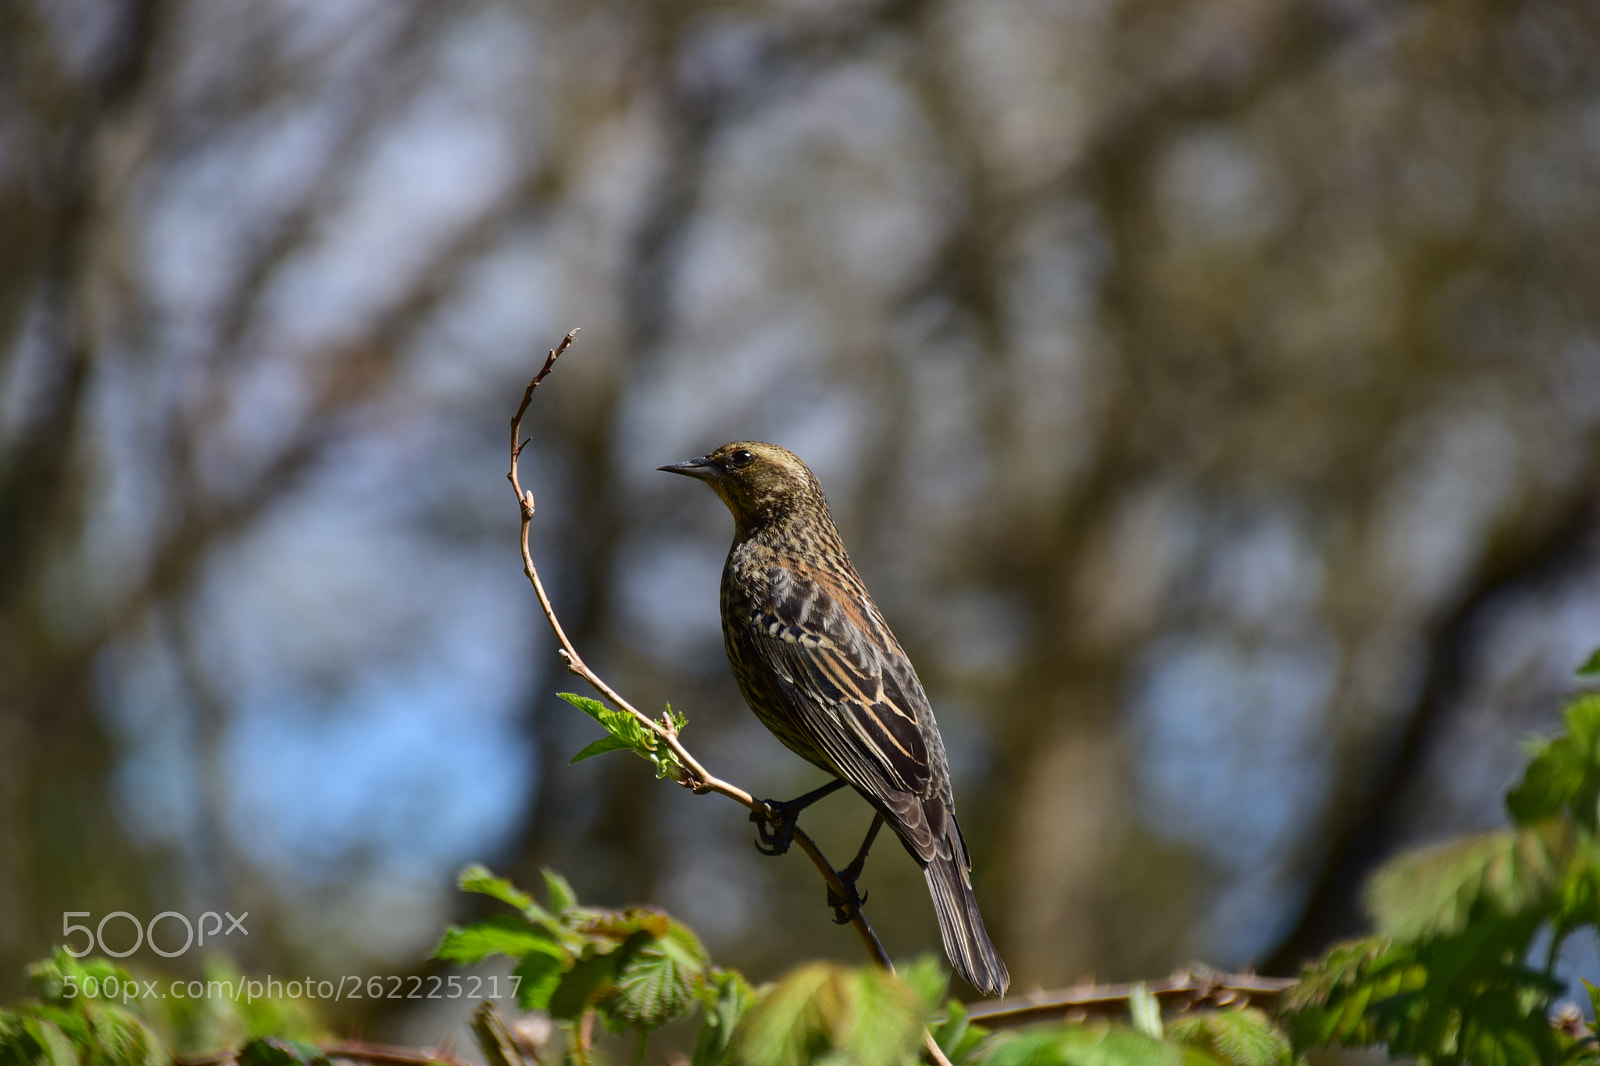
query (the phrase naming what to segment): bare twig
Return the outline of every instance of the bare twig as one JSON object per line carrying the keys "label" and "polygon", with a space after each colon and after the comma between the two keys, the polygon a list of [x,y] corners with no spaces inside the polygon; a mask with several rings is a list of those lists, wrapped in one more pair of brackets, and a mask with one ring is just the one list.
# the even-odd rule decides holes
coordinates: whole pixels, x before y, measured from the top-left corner
{"label": "bare twig", "polygon": [[[535,510],[535,498],[520,482],[519,458],[528,441],[522,434],[522,422],[535,390],[552,371],[558,359],[571,345],[578,330],[574,329],[554,348],[550,349],[542,367],[529,383],[510,425],[510,467],[506,475],[517,497],[521,513],[520,544],[524,570],[560,647],[559,653],[568,670],[582,678],[616,708],[628,714],[649,730],[672,752],[684,772],[677,782],[697,793],[715,792],[731,799],[766,819],[775,815],[768,805],[747,791],[710,773],[683,745],[671,721],[658,720],[638,710],[585,664],[559,621],[536,568],[530,549],[530,529]],[[848,890],[812,838],[796,826],[792,841],[806,854],[829,887],[839,898],[849,898]],[[893,970],[891,959],[858,906],[851,921],[871,957],[885,969]],[[943,1056],[938,1053],[933,1061],[941,1063]]]}
{"label": "bare twig", "polygon": [[[975,1005],[968,1011],[971,1021],[989,1028],[1008,1028],[1044,1021],[1070,1021],[1127,1014],[1136,984],[1113,984],[1109,985],[1083,985],[1059,991],[1031,994],[1011,1000]],[[1292,979],[1263,977],[1253,974],[1228,974],[1198,967],[1159,981],[1142,982],[1144,989],[1154,996],[1164,1012],[1180,1013],[1193,1010],[1236,1009],[1251,1006],[1268,1010],[1283,991],[1295,983]]]}

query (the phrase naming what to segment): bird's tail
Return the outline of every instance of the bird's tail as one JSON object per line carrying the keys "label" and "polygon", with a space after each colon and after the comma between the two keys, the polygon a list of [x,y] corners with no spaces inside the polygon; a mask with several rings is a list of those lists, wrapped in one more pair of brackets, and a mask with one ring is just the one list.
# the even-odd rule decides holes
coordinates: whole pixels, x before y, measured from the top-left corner
{"label": "bird's tail", "polygon": [[951,849],[957,853],[949,857],[935,856],[924,868],[926,880],[935,908],[946,954],[958,975],[984,995],[1003,996],[1009,983],[1009,974],[987,934],[965,866],[960,857],[960,849]]}

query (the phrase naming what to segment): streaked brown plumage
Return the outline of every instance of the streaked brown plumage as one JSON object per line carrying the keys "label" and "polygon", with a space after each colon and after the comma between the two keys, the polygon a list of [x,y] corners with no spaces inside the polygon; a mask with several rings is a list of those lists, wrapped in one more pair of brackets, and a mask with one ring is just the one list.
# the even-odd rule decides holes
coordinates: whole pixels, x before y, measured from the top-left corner
{"label": "streaked brown plumage", "polygon": [[660,468],[704,480],[718,493],[735,517],[735,535],[721,579],[721,610],[725,644],[740,690],[759,719],[791,750],[854,787],[886,820],[924,870],[939,921],[946,953],[957,972],[982,993],[1002,995],[1010,979],[986,932],[971,885],[967,849],[956,821],[946,756],[926,695],[916,674],[848,558],[817,479],[800,459],[779,445],[733,441],[700,458]]}

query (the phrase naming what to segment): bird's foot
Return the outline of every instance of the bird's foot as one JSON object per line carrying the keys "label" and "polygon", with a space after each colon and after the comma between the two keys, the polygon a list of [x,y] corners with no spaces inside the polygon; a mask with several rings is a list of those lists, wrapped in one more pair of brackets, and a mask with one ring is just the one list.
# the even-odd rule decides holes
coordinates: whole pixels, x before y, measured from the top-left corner
{"label": "bird's foot", "polygon": [[857,883],[861,870],[847,867],[836,872],[846,891],[846,897],[841,897],[831,886],[828,890],[827,901],[834,912],[833,922],[840,925],[850,924],[857,917],[868,897],[866,893],[859,891]]}
{"label": "bird's foot", "polygon": [[772,857],[786,853],[792,842],[800,812],[819,800],[845,786],[845,780],[836,778],[820,787],[790,801],[763,800],[764,810],[751,812],[750,819],[757,827],[757,850]]}
{"label": "bird's foot", "polygon": [[756,847],[763,855],[774,856],[785,854],[791,846],[799,815],[804,806],[796,801],[783,802],[769,799],[764,800],[765,811],[751,811],[750,821],[756,825],[757,839]]}

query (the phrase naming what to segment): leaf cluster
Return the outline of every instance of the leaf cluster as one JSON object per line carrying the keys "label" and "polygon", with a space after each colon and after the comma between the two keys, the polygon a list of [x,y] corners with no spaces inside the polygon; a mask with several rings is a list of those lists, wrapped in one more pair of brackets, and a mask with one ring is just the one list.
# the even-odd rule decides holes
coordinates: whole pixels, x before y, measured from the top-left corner
{"label": "leaf cluster", "polygon": [[[1600,1063],[1594,1039],[1551,1024],[1551,1013],[1563,987],[1553,973],[1562,942],[1575,931],[1600,927],[1600,843],[1597,839],[1597,804],[1600,800],[1600,694],[1588,693],[1567,704],[1562,734],[1530,745],[1531,760],[1520,783],[1506,796],[1511,827],[1403,854],[1377,873],[1368,884],[1366,904],[1376,930],[1373,936],[1336,946],[1310,967],[1279,1004],[1298,1047],[1386,1045],[1390,1054],[1426,1063],[1467,1061],[1488,1064]],[[1549,942],[1542,961],[1533,958],[1536,943]]]}
{"label": "leaf cluster", "polygon": [[581,906],[569,884],[554,872],[544,871],[546,899],[544,904],[479,865],[461,871],[460,888],[492,897],[514,909],[465,927],[450,927],[435,954],[438,958],[461,963],[475,963],[493,954],[515,959],[516,997],[523,1010],[541,1010],[570,1027],[591,1013],[611,1031],[634,1030],[644,1035],[666,1024],[704,1011],[700,1041],[706,1050],[695,1063],[719,1062],[728,1045],[728,1034],[751,994],[740,975],[713,967],[697,938],[687,927],[652,907],[633,907],[617,910]]}
{"label": "leaf cluster", "polygon": [[[143,993],[153,982],[138,982],[129,971],[103,958],[76,958],[60,947],[51,956],[28,967],[29,986],[34,996],[0,1012],[0,1066],[155,1066],[182,1056],[197,1056],[243,1046],[237,1057],[242,1066],[270,1066],[250,1059],[257,1045],[266,1042],[300,1047],[320,1056],[314,1047],[294,1041],[313,1039],[318,1029],[311,1011],[303,1001],[261,996],[148,996]],[[206,963],[205,981],[237,988],[241,975],[221,958]]]}
{"label": "leaf cluster", "polygon": [[[563,878],[546,871],[544,904],[478,865],[461,872],[461,887],[499,900],[515,911],[446,932],[438,957],[468,964],[496,954],[514,958],[518,1003],[526,1010],[544,1010],[568,1030],[568,1059],[584,1061],[581,1021],[590,1014],[609,1031],[635,1031],[643,1036],[669,1022],[700,1014],[692,1066],[738,1063],[742,1066],[909,1066],[922,1056],[926,1031],[957,1065],[1172,1063],[1176,1066],[1287,1066],[1295,1060],[1289,1039],[1257,1010],[1178,1016],[1164,1026],[1155,996],[1146,995],[1134,1027],[1072,1024],[1043,1026],[1017,1033],[991,1033],[973,1023],[959,1001],[946,1001],[949,976],[931,956],[902,968],[900,975],[872,966],[850,967],[816,961],[802,965],[774,984],[753,988],[737,972],[712,966],[698,942],[682,924],[651,908],[603,909],[581,906]],[[491,1064],[514,1066],[498,1019],[480,1016],[474,1028]],[[943,1004],[943,1017],[927,1027]]]}
{"label": "leaf cluster", "polygon": [[[0,1010],[0,1066],[157,1066],[168,1058],[162,1041],[120,994],[121,989],[138,988],[127,971],[104,959],[76,959],[59,947],[51,957],[29,966],[28,983],[36,998],[26,999],[11,1008]],[[107,995],[102,989],[119,990]]]}
{"label": "leaf cluster", "polygon": [[[586,713],[605,729],[607,734],[584,747],[569,762],[576,763],[611,751],[630,750],[654,765],[658,777],[678,781],[683,779],[684,768],[676,755],[655,731],[646,726],[635,715],[608,707],[601,701],[571,693],[557,693],[563,699]],[[675,732],[686,726],[686,718],[668,705],[663,719]]]}

